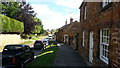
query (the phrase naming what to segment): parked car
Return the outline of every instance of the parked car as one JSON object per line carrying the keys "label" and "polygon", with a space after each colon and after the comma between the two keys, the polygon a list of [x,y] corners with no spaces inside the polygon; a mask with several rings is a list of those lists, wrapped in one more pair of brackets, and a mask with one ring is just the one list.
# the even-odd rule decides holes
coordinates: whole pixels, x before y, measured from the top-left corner
{"label": "parked car", "polygon": [[2,68],[9,68],[7,67],[14,68],[23,68],[25,63],[27,63],[29,61],[34,59],[34,53],[33,49],[32,49],[27,45],[23,45],[16,44],[12,45],[6,45],[3,50],[2,53]]}
{"label": "parked car", "polygon": [[49,40],[48,39],[44,39],[42,40],[44,44],[44,50],[49,44]]}
{"label": "parked car", "polygon": [[43,49],[44,48],[44,44],[42,40],[36,40],[34,44],[34,49]]}
{"label": "parked car", "polygon": [[52,40],[53,36],[51,35],[47,37],[50,38],[48,39]]}
{"label": "parked car", "polygon": [[49,40],[44,39],[43,41],[44,45],[49,45]]}
{"label": "parked car", "polygon": [[47,37],[44,39],[49,41],[50,39],[51,38]]}

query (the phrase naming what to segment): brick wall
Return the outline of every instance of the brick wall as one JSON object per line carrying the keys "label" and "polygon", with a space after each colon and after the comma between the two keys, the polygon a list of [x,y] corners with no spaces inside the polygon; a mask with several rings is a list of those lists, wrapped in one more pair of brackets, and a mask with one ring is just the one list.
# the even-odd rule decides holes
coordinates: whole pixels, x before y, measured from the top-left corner
{"label": "brick wall", "polygon": [[[79,34],[80,32],[79,43],[79,47],[78,52],[79,50],[80,56],[81,54],[88,63],[89,61],[88,62],[89,56],[89,32],[92,31],[94,32],[94,37],[93,35],[94,40],[93,55],[93,63],[90,63],[94,66],[100,66],[98,65],[106,66],[119,67],[120,63],[119,53],[120,41],[120,31],[119,33],[120,25],[120,9],[119,5],[120,7],[120,2],[118,3],[113,3],[109,5],[109,7],[105,8],[107,9],[101,7],[101,3],[100,2],[94,3],[96,2],[86,2],[88,3],[83,3],[81,7],[80,6],[81,11],[80,18],[81,16],[80,25],[80,30]],[[100,57],[100,30],[102,29],[106,29],[104,28],[108,28],[110,32],[110,36],[109,49],[109,63],[108,65],[104,63],[104,62],[100,60],[99,55]],[[83,19],[84,11],[84,6],[88,7],[87,8],[87,19],[85,20]],[[83,41],[82,35],[83,29],[85,32],[85,41],[84,48],[82,45],[82,39]]]}
{"label": "brick wall", "polygon": [[113,28],[111,31],[111,41],[110,54],[110,59],[111,57],[110,64],[114,67],[120,67],[120,29],[116,28]]}

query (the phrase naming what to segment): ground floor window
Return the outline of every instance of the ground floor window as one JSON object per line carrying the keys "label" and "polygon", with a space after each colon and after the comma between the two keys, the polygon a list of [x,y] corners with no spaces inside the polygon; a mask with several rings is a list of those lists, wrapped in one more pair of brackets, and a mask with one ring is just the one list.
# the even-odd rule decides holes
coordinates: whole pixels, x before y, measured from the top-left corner
{"label": "ground floor window", "polygon": [[100,59],[107,64],[108,64],[108,63],[109,58],[108,60],[108,55],[109,49],[108,51],[109,43],[109,29],[104,29],[100,31]]}

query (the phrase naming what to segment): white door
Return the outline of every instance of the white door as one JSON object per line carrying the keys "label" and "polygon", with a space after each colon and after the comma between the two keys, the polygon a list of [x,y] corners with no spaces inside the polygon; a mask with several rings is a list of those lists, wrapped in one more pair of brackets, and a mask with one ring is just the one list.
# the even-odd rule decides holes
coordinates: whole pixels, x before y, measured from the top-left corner
{"label": "white door", "polygon": [[92,64],[93,56],[93,32],[90,32],[89,37],[89,62],[91,62]]}

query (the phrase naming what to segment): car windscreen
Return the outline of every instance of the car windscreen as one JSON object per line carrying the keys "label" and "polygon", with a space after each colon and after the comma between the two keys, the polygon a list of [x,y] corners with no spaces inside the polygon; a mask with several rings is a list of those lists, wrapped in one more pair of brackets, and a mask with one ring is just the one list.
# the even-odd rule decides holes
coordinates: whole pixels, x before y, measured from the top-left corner
{"label": "car windscreen", "polygon": [[48,41],[44,41],[42,42],[46,42]]}
{"label": "car windscreen", "polygon": [[36,41],[35,43],[44,44],[40,41]]}
{"label": "car windscreen", "polygon": [[6,46],[5,45],[4,50],[17,50],[22,48],[22,46]]}

